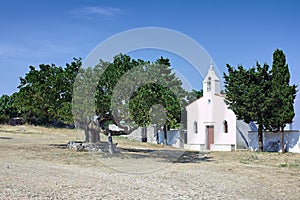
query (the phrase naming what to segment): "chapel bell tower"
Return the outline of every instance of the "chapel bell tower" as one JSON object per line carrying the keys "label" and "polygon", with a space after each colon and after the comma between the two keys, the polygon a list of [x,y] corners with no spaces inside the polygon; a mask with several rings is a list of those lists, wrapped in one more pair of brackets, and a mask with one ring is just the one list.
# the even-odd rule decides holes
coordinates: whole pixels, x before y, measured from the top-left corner
{"label": "chapel bell tower", "polygon": [[209,68],[208,73],[203,82],[203,96],[211,95],[216,94],[220,94],[220,80],[215,73],[213,68],[213,64],[211,63]]}

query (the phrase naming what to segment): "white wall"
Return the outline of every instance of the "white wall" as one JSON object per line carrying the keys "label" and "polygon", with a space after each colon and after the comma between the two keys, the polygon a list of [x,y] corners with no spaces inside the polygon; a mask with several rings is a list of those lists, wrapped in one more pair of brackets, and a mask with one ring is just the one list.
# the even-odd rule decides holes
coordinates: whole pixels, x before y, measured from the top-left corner
{"label": "white wall", "polygon": [[[185,132],[184,130],[172,129],[168,131],[167,132],[167,145],[169,145],[178,148],[184,148],[184,136]],[[164,134],[163,130],[159,130],[158,135],[159,133],[159,143],[162,144],[164,143]]]}
{"label": "white wall", "polygon": [[[263,149],[266,151],[281,151],[281,134],[279,133],[268,132],[264,132],[263,137]],[[285,132],[285,143],[287,146],[287,151],[296,153],[300,153],[300,132],[297,130],[293,131],[289,130]],[[258,141],[257,132],[251,132],[253,131],[249,132],[249,146],[250,150],[254,150],[254,151],[258,150]]]}
{"label": "white wall", "polygon": [[258,129],[252,130],[250,125],[241,120],[237,120],[236,123],[236,148],[239,149],[248,149],[249,147],[248,140],[249,142],[248,131],[255,131]]}
{"label": "white wall", "polygon": [[[214,95],[213,99],[214,105],[214,109],[213,113],[214,113],[213,119],[216,123],[215,124],[215,144],[226,144],[235,145],[236,143],[236,117],[232,110],[227,109],[227,106],[225,102],[224,103],[224,98],[219,96]],[[224,133],[224,127],[223,123],[225,119],[226,120],[228,125],[228,133]]]}
{"label": "white wall", "polygon": [[146,127],[147,131],[146,130],[146,135],[143,135],[143,127],[140,127],[132,132],[132,133],[126,136],[127,137],[134,140],[139,141],[143,141],[143,138],[146,137],[147,137],[147,142],[148,142],[156,144],[157,143],[156,140],[156,133],[154,127],[155,126],[150,126]]}
{"label": "white wall", "polygon": [[194,121],[196,121],[198,125],[198,133],[200,132],[199,125],[199,112],[200,112],[198,108],[198,101],[202,100],[200,99],[193,102],[186,107],[187,113],[187,143],[190,144],[195,144],[196,142],[200,140],[199,135],[194,132]]}

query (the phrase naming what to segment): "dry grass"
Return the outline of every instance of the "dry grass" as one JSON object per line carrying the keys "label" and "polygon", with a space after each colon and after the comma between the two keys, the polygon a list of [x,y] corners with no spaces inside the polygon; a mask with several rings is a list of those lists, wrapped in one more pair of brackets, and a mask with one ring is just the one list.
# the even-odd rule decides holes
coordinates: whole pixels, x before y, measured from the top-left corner
{"label": "dry grass", "polygon": [[[122,151],[120,154],[113,155],[85,152],[78,152],[64,148],[68,141],[76,141],[85,139],[83,131],[27,126],[2,126],[0,128],[0,199],[76,199],[80,198],[89,199],[157,199],[163,198],[200,199],[200,195],[206,199],[216,198],[229,199],[284,199],[300,199],[300,154],[285,153],[287,154],[275,153],[241,151],[235,152],[212,152],[208,153],[186,152],[170,147],[133,141],[120,136],[114,137],[114,141]],[[107,137],[101,134],[101,140],[106,141]],[[110,190],[116,186],[119,190]],[[98,181],[96,185],[94,178]],[[140,193],[135,193],[138,189]],[[155,194],[151,191],[155,190]]]}
{"label": "dry grass", "polygon": [[[64,163],[75,164],[73,163],[79,164],[82,162],[86,163],[87,161],[92,162],[93,158],[88,152],[77,152],[64,148],[68,141],[84,141],[84,135],[83,131],[71,129],[61,129],[32,126],[12,126],[2,125],[0,128],[0,152],[2,152],[4,156],[18,151],[26,157],[23,158],[40,159],[48,161],[55,161]],[[235,152],[210,152],[209,155],[210,160],[217,164],[241,164],[247,166],[258,166],[300,169],[300,154],[286,153],[285,154],[279,153],[258,152],[240,151]],[[114,143],[118,143],[118,147],[125,149],[134,149],[160,151],[158,150],[177,151],[182,151],[171,147],[166,147],[161,145],[146,143],[130,140],[122,136],[114,136]],[[107,141],[107,136],[101,135],[101,141]],[[8,154],[6,151],[9,149]],[[25,153],[21,151],[27,151]]]}

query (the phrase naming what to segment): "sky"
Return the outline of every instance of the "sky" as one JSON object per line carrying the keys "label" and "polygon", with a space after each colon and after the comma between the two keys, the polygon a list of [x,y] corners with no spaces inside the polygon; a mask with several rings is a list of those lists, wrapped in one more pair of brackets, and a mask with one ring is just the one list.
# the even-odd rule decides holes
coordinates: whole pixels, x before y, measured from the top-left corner
{"label": "sky", "polygon": [[[180,32],[192,38],[197,42],[209,53],[221,74],[226,71],[226,63],[233,66],[242,65],[247,68],[254,66],[256,62],[271,64],[273,51],[278,48],[283,50],[286,55],[291,75],[291,84],[300,84],[300,1],[296,0],[253,0],[249,1],[237,0],[188,0],[184,1],[178,0],[125,1],[119,0],[54,0],[50,1],[40,0],[8,0],[0,2],[0,95],[16,93],[19,83],[19,77],[23,77],[28,71],[30,65],[37,66],[42,63],[47,64],[53,63],[60,66],[70,63],[74,57],[80,57],[84,59],[99,43],[112,36],[121,32],[135,28],[150,27],[158,27],[170,29]],[[153,61],[162,55],[170,58],[172,66],[176,69],[185,68],[190,64],[184,60],[166,52],[151,50],[146,50],[142,53],[132,53],[131,57],[147,59]],[[193,76],[193,72],[186,69],[184,76],[190,77],[193,88],[198,89],[202,87],[202,77]],[[296,114],[294,128],[300,129],[300,94],[295,101]]]}

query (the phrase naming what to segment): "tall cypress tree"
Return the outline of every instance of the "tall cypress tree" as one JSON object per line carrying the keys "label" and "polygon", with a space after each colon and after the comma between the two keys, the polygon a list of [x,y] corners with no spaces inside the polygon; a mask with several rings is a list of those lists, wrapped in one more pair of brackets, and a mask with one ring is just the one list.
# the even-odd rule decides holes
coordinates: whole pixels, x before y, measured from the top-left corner
{"label": "tall cypress tree", "polygon": [[271,101],[272,107],[271,112],[272,114],[270,118],[270,124],[273,130],[281,132],[281,144],[282,152],[286,151],[284,147],[285,146],[284,137],[284,129],[287,123],[291,123],[295,114],[293,104],[294,104],[294,100],[296,96],[296,85],[290,85],[290,75],[289,71],[288,64],[286,64],[286,56],[282,50],[276,49],[273,54],[272,72],[271,87]]}

